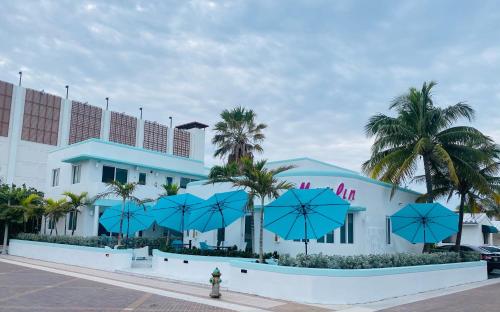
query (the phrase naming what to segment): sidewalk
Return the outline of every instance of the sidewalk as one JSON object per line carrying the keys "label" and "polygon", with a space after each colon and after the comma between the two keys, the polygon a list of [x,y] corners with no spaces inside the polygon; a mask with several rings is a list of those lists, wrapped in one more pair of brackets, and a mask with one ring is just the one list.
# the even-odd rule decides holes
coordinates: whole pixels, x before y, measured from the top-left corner
{"label": "sidewalk", "polygon": [[[6,255],[0,255],[0,261],[27,266],[41,270],[47,270],[55,273],[67,275],[78,275],[78,277],[122,287],[154,293],[169,297],[207,304],[238,311],[273,311],[277,312],[288,311],[293,312],[300,311],[323,312],[331,311],[354,312],[372,312],[439,297],[486,286],[500,283],[500,278],[490,279],[486,281],[458,286],[412,295],[389,299],[377,302],[355,305],[310,305],[302,304],[223,290],[221,299],[210,299],[208,295],[210,291],[209,285],[203,285],[172,280],[123,271],[119,272],[110,272],[91,269]],[[140,270],[133,270],[139,273]]]}
{"label": "sidewalk", "polygon": [[[21,265],[60,274],[77,276],[82,278],[146,292],[152,292],[170,297],[207,304],[220,303],[217,306],[238,311],[273,311],[277,312],[286,311],[294,312],[301,311],[322,312],[335,311],[327,307],[307,305],[239,293],[227,291],[222,291],[222,299],[210,299],[208,295],[210,291],[209,285],[205,286],[201,285],[163,279],[103,271],[73,266],[6,255],[0,255],[0,261]],[[154,290],[159,290],[164,292],[154,292]]]}

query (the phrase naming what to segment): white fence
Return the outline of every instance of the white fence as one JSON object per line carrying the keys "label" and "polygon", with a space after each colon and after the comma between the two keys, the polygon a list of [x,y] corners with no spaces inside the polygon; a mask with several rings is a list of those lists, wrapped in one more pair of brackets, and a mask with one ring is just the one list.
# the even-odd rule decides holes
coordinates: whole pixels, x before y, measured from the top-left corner
{"label": "white fence", "polygon": [[109,271],[113,271],[121,269],[130,268],[132,263],[132,252],[127,250],[119,250],[99,248],[60,244],[11,239],[9,245],[9,253],[10,255],[23,257],[59,263]]}
{"label": "white fence", "polygon": [[[310,303],[335,304],[349,304],[364,303],[439,289],[464,284],[487,280],[486,261],[376,269],[341,270],[288,267],[255,263],[255,259],[232,258],[186,255],[158,251],[154,249],[151,275],[192,282],[207,284],[213,270],[218,267],[222,274],[222,287],[234,291],[258,295],[271,298]],[[132,264],[132,252],[128,251],[18,240],[11,240],[9,250],[11,255],[110,271],[126,269],[130,269]]]}
{"label": "white fence", "polygon": [[343,270],[288,267],[255,263],[253,259],[241,259],[186,255],[162,252],[153,250],[153,270],[160,276],[185,281],[196,282],[207,284],[211,273],[215,267],[219,268],[222,274],[222,287],[234,291],[279,299],[309,303],[336,304],[348,304],[363,303],[439,289],[474,282],[486,280],[487,274],[485,261],[473,262],[404,267],[375,269]]}

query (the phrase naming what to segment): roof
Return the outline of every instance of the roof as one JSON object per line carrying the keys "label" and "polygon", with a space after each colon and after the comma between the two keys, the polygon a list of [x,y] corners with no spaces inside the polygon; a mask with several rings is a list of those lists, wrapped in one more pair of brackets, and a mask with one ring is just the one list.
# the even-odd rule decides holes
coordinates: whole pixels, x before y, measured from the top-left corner
{"label": "roof", "polygon": [[466,225],[474,225],[486,223],[487,224],[491,224],[491,222],[488,217],[485,213],[473,213],[475,214],[468,213],[464,213],[463,224]]}
{"label": "roof", "polygon": [[195,121],[176,126],[177,129],[181,129],[186,130],[194,128],[203,129],[208,127],[208,125]]}

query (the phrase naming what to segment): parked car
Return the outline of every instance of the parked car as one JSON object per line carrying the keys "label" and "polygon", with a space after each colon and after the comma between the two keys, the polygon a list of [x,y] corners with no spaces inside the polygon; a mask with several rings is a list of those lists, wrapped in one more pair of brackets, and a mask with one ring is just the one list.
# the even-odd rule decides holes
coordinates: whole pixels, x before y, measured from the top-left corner
{"label": "parked car", "polygon": [[[461,245],[460,248],[461,251],[470,252],[477,252],[481,254],[481,260],[487,261],[487,268],[489,274],[495,269],[500,269],[500,253],[490,251],[483,246]],[[455,244],[446,244],[448,245],[443,245],[436,248],[437,250],[448,251],[454,251]],[[492,245],[487,247],[493,247]]]}
{"label": "parked car", "polygon": [[500,254],[500,247],[489,245],[484,245],[479,247],[482,249],[484,249],[489,252],[497,254]]}

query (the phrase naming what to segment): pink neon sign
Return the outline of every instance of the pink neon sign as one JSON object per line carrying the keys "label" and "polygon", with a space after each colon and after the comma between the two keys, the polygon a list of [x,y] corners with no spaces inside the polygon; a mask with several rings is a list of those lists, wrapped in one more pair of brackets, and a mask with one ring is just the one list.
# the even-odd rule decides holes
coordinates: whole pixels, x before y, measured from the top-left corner
{"label": "pink neon sign", "polygon": [[[342,198],[342,199],[350,201],[354,201],[355,200],[356,190],[354,189],[347,189],[345,186],[344,182],[343,182],[338,185],[338,186],[336,190],[336,194]],[[309,182],[302,182],[299,188],[302,189],[309,189],[311,183]]]}

